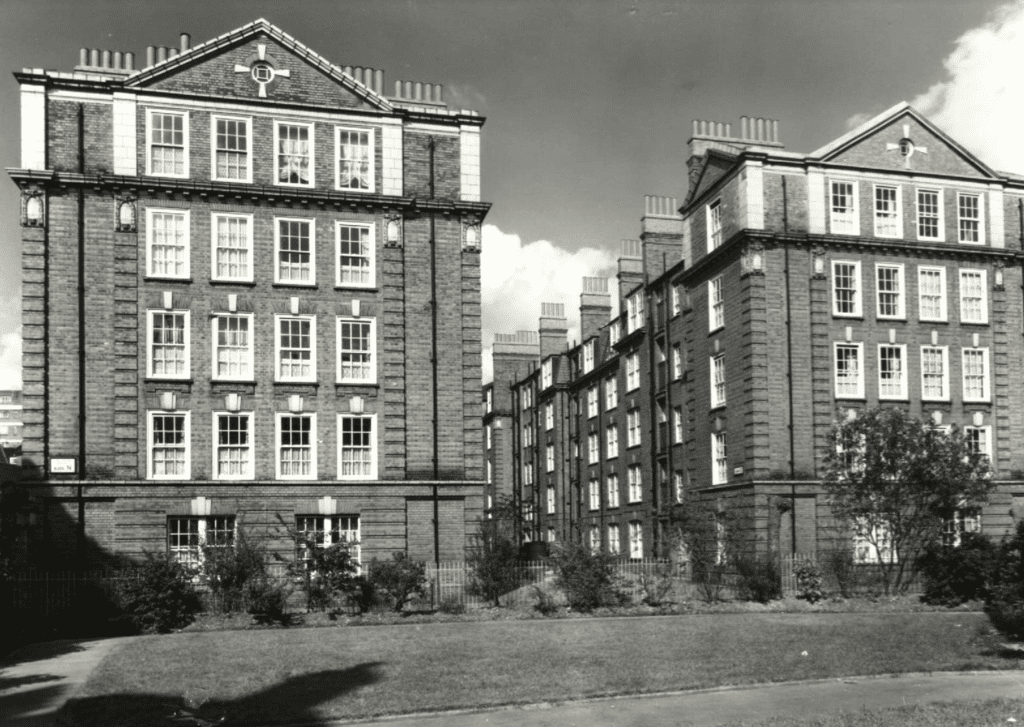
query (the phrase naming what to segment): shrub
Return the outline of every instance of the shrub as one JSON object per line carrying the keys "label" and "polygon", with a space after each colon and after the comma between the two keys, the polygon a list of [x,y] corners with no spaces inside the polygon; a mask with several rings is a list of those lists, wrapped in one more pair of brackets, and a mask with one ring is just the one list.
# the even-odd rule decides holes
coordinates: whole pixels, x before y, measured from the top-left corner
{"label": "shrub", "polygon": [[519,563],[519,548],[515,535],[516,523],[514,506],[509,498],[501,497],[496,505],[488,514],[489,519],[480,520],[473,548],[467,554],[467,563],[469,567],[468,593],[481,597],[496,606],[500,606],[500,597],[519,588],[523,583],[523,571]]}
{"label": "shrub", "polygon": [[332,611],[340,608],[341,600],[353,593],[356,587],[355,579],[358,567],[350,551],[350,543],[341,542],[325,547],[320,547],[317,543],[310,541],[302,544],[303,557],[289,564],[289,571],[295,579],[299,587],[306,595],[307,611]]}
{"label": "shrub", "polygon": [[819,568],[813,561],[803,560],[796,565],[793,570],[797,585],[797,597],[813,604],[819,601],[824,597],[822,576]]}
{"label": "shrub", "polygon": [[588,612],[598,607],[623,605],[629,598],[619,588],[614,570],[614,560],[611,556],[593,552],[582,543],[561,543],[555,550],[553,561],[556,573],[555,585],[565,593],[569,608],[584,612]]}
{"label": "shrub", "polygon": [[541,586],[533,586],[532,590],[536,602],[534,608],[540,613],[545,616],[553,615],[558,609],[558,605],[553,595],[545,588]]}
{"label": "shrub", "polygon": [[837,590],[840,596],[847,599],[855,596],[860,584],[859,574],[851,551],[841,548],[823,552],[821,556],[823,574],[827,578],[830,589]]}
{"label": "shrub", "polygon": [[919,568],[924,577],[924,593],[920,599],[926,603],[953,607],[971,600],[987,598],[998,549],[987,537],[977,533],[963,533],[959,547],[944,546],[940,543],[933,543],[925,551],[920,559]]}
{"label": "shrub", "polygon": [[405,552],[394,552],[390,561],[380,561],[375,558],[371,561],[368,579],[376,592],[388,598],[396,612],[400,612],[413,596],[422,596],[426,591],[427,580],[425,572],[426,568],[425,563],[411,560]]}
{"label": "shrub", "polygon": [[143,633],[165,633],[187,626],[200,609],[200,602],[192,582],[192,575],[177,562],[169,561],[163,556],[148,554],[139,572],[138,578],[125,581],[120,592],[121,607],[136,629]]}
{"label": "shrub", "polygon": [[642,568],[640,574],[640,584],[643,594],[643,603],[653,607],[658,607],[665,603],[668,597],[674,590],[676,565],[668,560],[656,562]]}
{"label": "shrub", "polygon": [[438,607],[439,611],[446,614],[457,615],[464,614],[466,611],[466,607],[462,600],[455,596],[448,596],[441,600]]}
{"label": "shrub", "polygon": [[738,595],[741,600],[765,603],[781,597],[781,577],[779,565],[774,559],[745,556],[736,559],[735,567],[738,578]]}
{"label": "shrub", "polygon": [[993,573],[989,596],[985,606],[985,610],[993,626],[1007,637],[1016,640],[1024,640],[1024,521],[1019,521],[1013,538],[1002,543],[999,548]]}
{"label": "shrub", "polygon": [[241,612],[250,608],[249,596],[259,597],[269,587],[266,564],[267,552],[263,542],[250,536],[240,527],[232,545],[207,545],[203,547],[203,576],[210,589],[214,609],[226,613]]}

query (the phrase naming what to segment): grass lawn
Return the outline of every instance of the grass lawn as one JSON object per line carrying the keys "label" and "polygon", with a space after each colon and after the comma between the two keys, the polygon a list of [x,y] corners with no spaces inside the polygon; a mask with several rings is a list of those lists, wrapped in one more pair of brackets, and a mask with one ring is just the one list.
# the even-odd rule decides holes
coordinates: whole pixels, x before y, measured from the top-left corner
{"label": "grass lawn", "polygon": [[914,671],[1002,669],[1022,663],[1002,656],[981,613],[892,614],[730,614],[645,618],[453,623],[395,626],[188,633],[132,639],[97,668],[80,698],[69,705],[85,725],[157,725],[180,704],[192,705],[207,717],[227,714],[231,723],[248,724],[300,719],[368,717],[381,714],[573,699],[592,696],[678,690],[722,685]]}
{"label": "grass lawn", "polygon": [[911,706],[877,710],[866,710],[861,712],[832,716],[809,718],[777,718],[766,721],[753,723],[745,722],[735,727],[902,727],[906,725],[917,727],[992,727],[996,725],[1014,725],[1007,721],[1012,717],[1018,725],[1024,723],[1024,700],[999,699],[984,701],[970,701],[953,704],[935,704]]}

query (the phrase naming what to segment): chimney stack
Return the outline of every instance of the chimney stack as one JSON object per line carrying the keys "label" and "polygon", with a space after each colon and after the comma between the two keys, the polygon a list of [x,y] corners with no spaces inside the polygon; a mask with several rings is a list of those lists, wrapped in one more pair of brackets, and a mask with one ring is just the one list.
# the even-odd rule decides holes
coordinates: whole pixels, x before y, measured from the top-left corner
{"label": "chimney stack", "polygon": [[549,356],[561,353],[565,350],[567,343],[566,337],[568,332],[568,327],[564,304],[541,302],[541,316],[539,322],[540,357],[542,361]]}
{"label": "chimney stack", "polygon": [[583,277],[580,304],[581,343],[598,334],[600,329],[609,322],[612,308],[607,279],[596,277]]}
{"label": "chimney stack", "polygon": [[533,331],[518,331],[513,334],[495,334],[492,350],[493,376],[493,407],[495,411],[506,411],[511,409],[511,393],[509,387],[529,374],[532,368],[536,367],[540,353],[538,333]]}
{"label": "chimney stack", "polygon": [[682,215],[677,212],[678,205],[677,198],[645,195],[645,214],[641,221],[642,232],[641,237],[642,245],[643,269],[651,280],[656,278],[685,257]]}
{"label": "chimney stack", "polygon": [[642,284],[644,279],[642,246],[640,240],[632,239],[622,239],[620,245],[620,256],[618,262],[618,273],[620,305],[620,310],[625,311],[626,307],[625,302],[626,297],[638,286]]}
{"label": "chimney stack", "polygon": [[190,34],[186,32],[182,32],[180,35],[180,52],[184,53],[190,49]]}

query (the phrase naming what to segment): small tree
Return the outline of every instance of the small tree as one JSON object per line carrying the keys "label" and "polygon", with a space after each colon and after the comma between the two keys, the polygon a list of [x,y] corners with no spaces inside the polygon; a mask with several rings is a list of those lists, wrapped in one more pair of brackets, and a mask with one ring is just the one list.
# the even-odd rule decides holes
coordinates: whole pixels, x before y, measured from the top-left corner
{"label": "small tree", "polygon": [[375,558],[370,563],[368,580],[375,593],[389,598],[395,611],[400,612],[408,601],[414,596],[421,596],[425,593],[427,581],[424,562],[410,560],[405,552],[393,552],[391,560],[381,561]]}
{"label": "small tree", "polygon": [[495,506],[485,513],[485,519],[480,520],[472,548],[467,552],[467,564],[469,568],[469,580],[467,584],[467,592],[485,599],[496,607],[500,607],[500,597],[522,586],[523,576],[519,561],[519,548],[516,536],[516,509],[510,497],[500,495]]}
{"label": "small tree", "polygon": [[987,458],[971,448],[962,433],[954,425],[947,434],[930,426],[898,409],[864,409],[854,418],[834,424],[830,432],[823,483],[833,514],[859,540],[855,556],[858,562],[876,561],[884,593],[901,593],[915,577],[918,561],[928,544],[940,539],[944,521],[952,518],[958,508],[981,505],[993,487]]}
{"label": "small tree", "polygon": [[1024,520],[1018,522],[1014,536],[1000,544],[993,573],[992,582],[985,609],[993,626],[1005,636],[1016,641],[1024,640]]}
{"label": "small tree", "polygon": [[728,565],[737,555],[735,522],[731,512],[727,510],[719,512],[703,500],[689,499],[678,509],[682,514],[677,516],[678,530],[690,568],[692,580],[696,582],[705,601],[712,604],[720,599],[722,590],[726,584],[725,578]]}
{"label": "small tree", "polygon": [[615,558],[609,555],[593,552],[589,547],[577,542],[563,542],[555,545],[552,560],[556,573],[555,585],[565,593],[569,607],[579,611],[588,612],[598,607],[623,605],[628,597],[621,591],[615,571]]}
{"label": "small tree", "polygon": [[164,633],[187,626],[201,607],[198,595],[192,583],[192,574],[180,564],[170,560],[163,554],[157,555],[147,552],[145,561],[139,570],[138,578],[128,579],[121,585],[120,596],[122,608],[135,627],[142,633]]}

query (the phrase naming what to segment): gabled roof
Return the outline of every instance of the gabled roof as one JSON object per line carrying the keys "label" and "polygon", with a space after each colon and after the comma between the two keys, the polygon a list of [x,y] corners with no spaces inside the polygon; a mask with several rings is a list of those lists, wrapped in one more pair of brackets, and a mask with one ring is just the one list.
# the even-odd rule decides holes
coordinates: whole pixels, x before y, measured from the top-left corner
{"label": "gabled roof", "polygon": [[738,160],[738,156],[716,149],[708,149],[701,160],[699,169],[695,178],[689,188],[687,196],[683,204],[684,207],[688,205],[707,189],[712,186],[727,173],[728,168],[734,165]]}
{"label": "gabled roof", "polygon": [[169,75],[178,69],[214,55],[228,48],[234,47],[247,40],[262,33],[273,39],[362,99],[381,110],[392,111],[394,107],[385,98],[347,74],[343,70],[265,19],[260,18],[225,34],[195,46],[176,56],[157,63],[128,77],[124,85],[128,87],[140,87]]}
{"label": "gabled roof", "polygon": [[807,155],[808,160],[829,161],[896,120],[904,116],[910,116],[938,138],[967,163],[986,176],[997,178],[999,175],[978,158],[936,126],[907,102],[903,101],[886,110],[858,126],[849,132]]}

